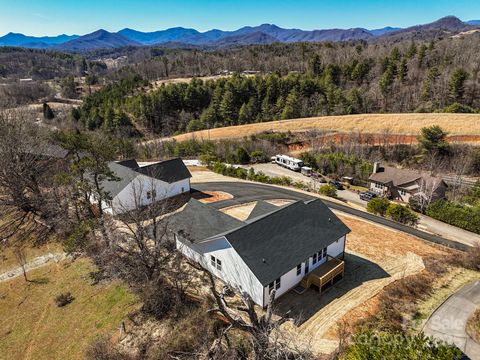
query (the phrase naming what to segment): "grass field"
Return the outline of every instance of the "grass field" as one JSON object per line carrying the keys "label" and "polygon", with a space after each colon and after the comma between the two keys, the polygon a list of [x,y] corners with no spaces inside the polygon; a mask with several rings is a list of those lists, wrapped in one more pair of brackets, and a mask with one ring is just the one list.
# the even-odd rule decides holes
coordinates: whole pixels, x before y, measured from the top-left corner
{"label": "grass field", "polygon": [[[30,246],[25,249],[25,253],[27,261],[29,261],[39,256],[45,255],[49,253],[57,253],[62,251],[62,247],[60,243],[51,242],[44,245],[38,246]],[[10,270],[19,266],[15,256],[13,247],[2,247],[0,250],[0,273]]]}
{"label": "grass field", "polygon": [[480,142],[480,114],[452,114],[438,113],[432,114],[415,113],[411,114],[371,114],[336,116],[330,116],[285,120],[251,124],[205,130],[184,134],[172,137],[178,141],[188,140],[193,136],[198,139],[208,139],[215,140],[229,138],[240,138],[267,131],[274,131],[279,132],[317,130],[344,132],[358,132],[374,134],[380,134],[387,130],[390,134],[417,135],[422,127],[434,125],[439,125],[451,135],[456,136],[466,136],[465,141]]}
{"label": "grass field", "polygon": [[[79,259],[72,263],[52,264],[30,272],[29,276],[34,282],[27,283],[20,277],[0,284],[0,359],[81,359],[88,344],[99,335],[116,331],[127,314],[138,307],[137,300],[123,285],[116,283],[92,286],[88,274],[96,269],[88,259]],[[63,307],[57,307],[53,299],[58,295],[69,291],[75,298],[72,303]]]}

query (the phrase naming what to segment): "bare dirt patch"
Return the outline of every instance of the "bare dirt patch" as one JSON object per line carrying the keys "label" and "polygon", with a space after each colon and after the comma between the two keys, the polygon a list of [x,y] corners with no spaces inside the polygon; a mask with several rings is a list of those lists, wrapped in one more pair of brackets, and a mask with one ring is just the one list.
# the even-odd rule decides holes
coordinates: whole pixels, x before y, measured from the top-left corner
{"label": "bare dirt patch", "polygon": [[206,192],[201,192],[195,193],[191,196],[199,200],[200,202],[205,203],[212,203],[220,201],[232,199],[233,195],[230,194],[225,192],[219,191],[204,191]]}
{"label": "bare dirt patch", "polygon": [[257,202],[250,202],[244,204],[227,207],[220,210],[220,211],[241,221],[245,221],[248,217],[254,208]]}
{"label": "bare dirt patch", "polygon": [[285,311],[290,309],[294,315],[298,315],[302,318],[298,327],[291,325],[285,325],[301,344],[308,344],[315,351],[321,353],[328,353],[334,350],[338,342],[336,331],[338,321],[343,319],[352,324],[378,311],[379,301],[378,297],[386,286],[405,277],[421,273],[425,268],[423,259],[430,256],[447,254],[448,250],[429,244],[411,236],[344,215],[338,215],[341,219],[352,231],[347,237],[345,265],[345,278],[328,290],[320,295],[316,290],[310,289],[301,296],[291,292],[279,299],[279,311]]}
{"label": "bare dirt patch", "polygon": [[347,237],[347,250],[359,253],[375,261],[383,262],[386,259],[396,258],[399,256],[403,256],[409,253],[413,253],[422,257],[437,255],[447,255],[446,249],[442,247],[431,244],[401,232],[392,230],[366,222],[344,214],[337,214],[340,218],[352,231]]}
{"label": "bare dirt patch", "polygon": [[290,204],[295,201],[291,200],[285,199],[273,199],[271,200],[266,200],[266,202],[276,206],[282,206]]}

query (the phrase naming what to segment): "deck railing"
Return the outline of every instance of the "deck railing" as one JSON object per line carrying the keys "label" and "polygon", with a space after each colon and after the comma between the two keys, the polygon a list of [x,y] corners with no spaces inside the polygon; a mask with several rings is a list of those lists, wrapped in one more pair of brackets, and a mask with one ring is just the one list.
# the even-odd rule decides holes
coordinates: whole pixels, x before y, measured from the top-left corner
{"label": "deck railing", "polygon": [[333,280],[339,275],[344,276],[344,261],[334,257],[327,255],[327,261],[323,264],[318,267],[304,277],[301,282],[301,286],[308,289],[311,285],[315,285],[319,288],[319,292],[321,292],[323,286],[329,283],[333,284]]}

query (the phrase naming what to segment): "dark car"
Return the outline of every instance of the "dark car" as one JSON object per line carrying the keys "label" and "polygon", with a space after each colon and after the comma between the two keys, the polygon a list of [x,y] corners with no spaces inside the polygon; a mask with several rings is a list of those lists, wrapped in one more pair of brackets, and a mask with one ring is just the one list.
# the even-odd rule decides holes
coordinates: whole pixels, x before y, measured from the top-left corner
{"label": "dark car", "polygon": [[369,201],[374,198],[377,197],[377,194],[373,192],[369,191],[365,192],[363,192],[359,194],[360,199],[368,202]]}
{"label": "dark car", "polygon": [[338,181],[336,180],[332,180],[328,182],[330,183],[329,184],[334,186],[337,190],[344,190],[344,186]]}

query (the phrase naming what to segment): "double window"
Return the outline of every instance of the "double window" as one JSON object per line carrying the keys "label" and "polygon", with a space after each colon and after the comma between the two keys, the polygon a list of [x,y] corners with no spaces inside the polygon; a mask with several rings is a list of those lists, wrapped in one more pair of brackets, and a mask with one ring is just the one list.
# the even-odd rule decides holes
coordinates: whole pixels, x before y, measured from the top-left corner
{"label": "double window", "polygon": [[298,264],[300,265],[297,265],[297,271],[296,269],[297,276],[301,275],[302,271],[302,264]]}
{"label": "double window", "polygon": [[316,253],[312,256],[312,264],[315,264],[323,259],[327,256],[327,246],[320,251]]}
{"label": "double window", "polygon": [[220,271],[222,271],[222,261],[219,259],[211,255],[210,262],[211,260],[211,266],[215,268]]}
{"label": "double window", "polygon": [[281,286],[281,278],[279,278],[269,284],[269,293],[270,293],[274,290],[272,289],[278,290]]}

